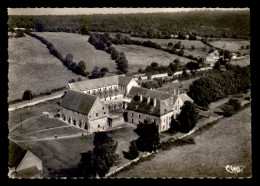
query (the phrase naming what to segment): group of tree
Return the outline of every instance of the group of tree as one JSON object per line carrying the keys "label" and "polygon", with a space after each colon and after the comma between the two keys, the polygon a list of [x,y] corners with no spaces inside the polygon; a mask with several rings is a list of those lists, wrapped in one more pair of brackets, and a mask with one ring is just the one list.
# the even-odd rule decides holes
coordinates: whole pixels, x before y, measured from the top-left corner
{"label": "group of tree", "polygon": [[157,74],[162,73],[168,73],[169,76],[173,75],[177,70],[178,72],[179,66],[179,59],[177,58],[167,66],[159,65],[157,62],[153,62],[149,65],[143,70],[144,69],[139,69],[138,72],[143,73],[145,73],[149,75]]}
{"label": "group of tree", "polygon": [[124,74],[128,72],[128,60],[127,60],[125,55],[124,52],[118,52],[115,48],[110,45],[115,44],[123,44],[125,43],[127,39],[121,35],[121,33],[116,34],[116,36],[117,37],[113,38],[107,33],[101,34],[103,33],[91,33],[90,38],[89,36],[89,41],[96,49],[103,50],[110,54],[111,55],[111,59],[115,60],[116,66],[117,64],[117,69],[119,73],[124,73]]}
{"label": "group of tree", "polygon": [[109,72],[108,68],[104,67],[100,69],[98,68],[100,67],[95,66],[89,77],[91,79],[101,78],[105,76],[104,75],[108,72]]}
{"label": "group of tree", "polygon": [[200,68],[199,64],[196,62],[191,62],[193,61],[189,62],[186,64],[186,68],[192,71],[192,70],[196,70]]}
{"label": "group of tree", "polygon": [[250,66],[244,67],[229,65],[229,63],[226,67],[227,71],[222,72],[214,71],[211,73],[204,76],[199,79],[195,80],[190,86],[188,94],[195,102],[197,104],[205,108],[207,108],[211,102],[213,102],[226,97],[227,95],[231,95],[242,91],[245,91],[250,88]]}
{"label": "group of tree", "polygon": [[88,72],[86,72],[86,65],[84,61],[82,59],[77,65],[77,63],[73,61],[73,55],[71,54],[67,54],[65,59],[56,49],[51,42],[48,41],[44,38],[36,34],[29,32],[25,32],[29,35],[39,40],[44,44],[46,45],[49,50],[51,54],[58,58],[68,69],[75,73],[79,75],[86,76],[88,75]]}
{"label": "group of tree", "polygon": [[119,143],[110,137],[104,132],[96,132],[94,136],[93,146],[94,145],[93,151],[89,151],[81,154],[81,159],[79,163],[78,164],[79,176],[83,176],[87,178],[92,177],[96,177],[97,175],[101,177],[103,177],[108,173],[110,169],[115,163],[118,159],[119,157],[117,153],[116,155],[116,151],[118,144]]}
{"label": "group of tree", "polygon": [[223,110],[223,114],[225,117],[229,117],[231,116],[235,113],[241,109],[241,104],[239,100],[234,98],[230,98],[232,99],[228,99],[230,100],[220,108]]}
{"label": "group of tree", "polygon": [[[79,32],[84,30],[88,31],[109,32],[117,32],[119,31],[130,34],[135,37],[156,38],[163,38],[170,39],[172,34],[177,35],[181,39],[186,39],[185,35],[189,35],[190,39],[194,39],[194,36],[199,34],[202,37],[212,37],[219,38],[223,37],[248,39],[250,36],[250,13],[248,10],[242,11],[209,11],[206,10],[202,11],[181,12],[171,13],[127,14],[92,15],[65,15],[61,16],[47,15],[43,15],[25,16],[21,19],[22,16],[9,16],[8,22],[16,26],[20,26],[25,27],[27,23],[26,23],[25,19],[29,20],[30,28],[35,28],[37,24],[41,24],[41,31],[51,31],[55,32],[59,31],[68,32]],[[194,33],[189,33],[190,29],[194,31]],[[86,20],[85,22],[81,20]]]}
{"label": "group of tree", "polygon": [[170,127],[169,132],[178,131],[178,132],[187,133],[194,128],[198,120],[199,113],[198,112],[193,103],[189,101],[185,101],[183,106],[181,107],[181,111],[179,115],[178,114],[176,119],[175,120],[173,116],[172,118]]}

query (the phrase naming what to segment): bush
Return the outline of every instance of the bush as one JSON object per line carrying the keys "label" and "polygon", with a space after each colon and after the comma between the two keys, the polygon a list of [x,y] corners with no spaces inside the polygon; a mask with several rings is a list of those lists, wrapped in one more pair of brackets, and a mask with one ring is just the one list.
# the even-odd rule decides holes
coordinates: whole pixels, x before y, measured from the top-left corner
{"label": "bush", "polygon": [[136,143],[134,140],[130,142],[129,151],[127,152],[123,151],[123,154],[126,159],[128,159],[132,160],[138,157],[139,155],[138,149],[137,148]]}
{"label": "bush", "polygon": [[25,91],[24,92],[22,98],[22,100],[32,100],[33,95],[32,97],[32,91],[31,90],[27,90]]}

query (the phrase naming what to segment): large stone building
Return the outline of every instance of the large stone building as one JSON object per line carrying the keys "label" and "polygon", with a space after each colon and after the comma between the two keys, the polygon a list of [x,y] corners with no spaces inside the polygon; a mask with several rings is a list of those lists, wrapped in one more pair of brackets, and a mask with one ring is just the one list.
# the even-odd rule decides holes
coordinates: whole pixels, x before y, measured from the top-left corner
{"label": "large stone building", "polygon": [[98,96],[101,101],[107,106],[109,110],[113,110],[127,107],[127,103],[124,99],[125,96],[129,93],[130,89],[134,86],[139,86],[137,82],[132,78],[130,77],[126,77],[123,75],[119,75],[108,73],[102,78],[94,79],[71,83],[68,84],[68,89],[80,92],[91,95]]}
{"label": "large stone building", "polygon": [[149,119],[155,122],[159,127],[159,132],[161,132],[169,129],[172,117],[176,118],[177,114],[179,114],[181,110],[180,109],[185,101],[189,101],[193,102],[193,100],[185,93],[180,94],[179,91],[175,91],[175,94],[172,94],[159,91],[151,90],[144,88],[136,87],[132,87],[127,97],[132,98],[132,99],[127,109],[128,110],[127,117],[128,122],[136,124],[139,124],[140,122],[144,122],[145,119]]}
{"label": "large stone building", "polygon": [[89,132],[93,132],[101,130],[105,130],[109,127],[108,125],[108,121],[109,111],[108,109],[102,101],[96,96],[82,93],[74,91],[68,90],[62,98],[61,102],[60,103],[60,110],[59,110],[62,120],[63,120],[68,123],[75,126],[88,131]]}

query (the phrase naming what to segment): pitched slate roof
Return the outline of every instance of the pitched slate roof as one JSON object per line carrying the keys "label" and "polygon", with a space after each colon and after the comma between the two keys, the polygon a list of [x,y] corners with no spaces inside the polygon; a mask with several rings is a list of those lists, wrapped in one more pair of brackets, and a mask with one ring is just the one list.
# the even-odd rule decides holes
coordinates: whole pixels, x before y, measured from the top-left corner
{"label": "pitched slate roof", "polygon": [[60,105],[60,106],[77,112],[87,115],[91,109],[95,102],[97,98],[97,96],[86,94],[70,90],[65,93],[65,94],[62,98]]}
{"label": "pitched slate roof", "polygon": [[132,79],[131,77],[127,77],[119,75],[113,75],[109,76],[108,74],[108,76],[101,78],[88,80],[71,83],[68,84],[70,85],[72,90],[79,91],[83,91],[105,87],[113,85],[118,85],[127,86],[130,82]]}
{"label": "pitched slate roof", "polygon": [[95,89],[103,87],[105,87],[113,85],[117,85],[119,84],[119,80],[118,76],[108,76],[110,77],[105,77],[101,78],[88,80],[82,81],[71,83],[70,84],[72,88],[72,90],[79,91],[83,91],[88,90]]}
{"label": "pitched slate roof", "polygon": [[119,76],[119,85],[126,86],[128,85],[133,78],[129,77]]}
{"label": "pitched slate roof", "polygon": [[103,91],[99,91],[92,94],[98,96],[100,99],[109,97],[114,96],[116,96],[120,94],[124,94],[123,93],[120,89],[115,88],[117,89],[111,89]]}
{"label": "pitched slate roof", "polygon": [[185,93],[179,95],[180,98],[183,102],[188,101],[193,102],[193,100]]}
{"label": "pitched slate roof", "polygon": [[152,90],[140,87],[132,87],[128,95],[129,97],[133,97],[138,94],[140,94],[146,97],[154,98],[162,100],[165,100],[175,95],[164,92],[155,90]]}
{"label": "pitched slate roof", "polygon": [[[155,116],[161,116],[172,111],[175,103],[179,96],[171,94],[159,91],[151,90],[143,88],[137,87],[133,87],[130,91],[129,96],[133,98],[129,105],[127,109],[146,114],[154,115]],[[141,103],[139,100],[140,95],[144,96],[143,97],[143,101]],[[153,103],[156,98],[156,105],[154,108]],[[150,103],[147,103],[147,98],[150,97]]]}
{"label": "pitched slate roof", "polygon": [[11,167],[17,167],[20,163],[24,157],[26,153],[26,149],[25,149],[13,142],[14,141],[9,140],[9,157],[8,166]]}

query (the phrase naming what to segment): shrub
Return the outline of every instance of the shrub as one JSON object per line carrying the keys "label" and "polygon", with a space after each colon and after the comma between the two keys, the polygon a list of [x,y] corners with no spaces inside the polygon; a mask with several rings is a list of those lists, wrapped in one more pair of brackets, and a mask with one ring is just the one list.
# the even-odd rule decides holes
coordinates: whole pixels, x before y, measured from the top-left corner
{"label": "shrub", "polygon": [[126,159],[128,159],[132,160],[138,157],[139,155],[138,149],[137,148],[136,143],[133,139],[130,143],[129,150],[128,152],[123,151],[123,154]]}
{"label": "shrub", "polygon": [[32,100],[33,95],[32,97],[32,91],[31,90],[27,90],[25,91],[24,92],[22,98],[22,100]]}

